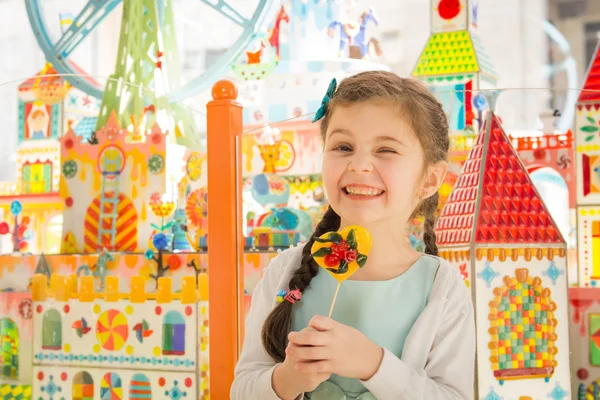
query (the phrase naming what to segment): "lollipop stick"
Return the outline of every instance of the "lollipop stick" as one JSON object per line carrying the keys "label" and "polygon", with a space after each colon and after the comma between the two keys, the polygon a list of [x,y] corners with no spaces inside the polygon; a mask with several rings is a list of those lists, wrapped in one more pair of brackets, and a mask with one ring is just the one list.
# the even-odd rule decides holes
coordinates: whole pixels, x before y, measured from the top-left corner
{"label": "lollipop stick", "polygon": [[332,314],[332,313],[336,300],[340,287],[341,282],[338,282],[334,296],[330,308],[328,317],[330,318]]}

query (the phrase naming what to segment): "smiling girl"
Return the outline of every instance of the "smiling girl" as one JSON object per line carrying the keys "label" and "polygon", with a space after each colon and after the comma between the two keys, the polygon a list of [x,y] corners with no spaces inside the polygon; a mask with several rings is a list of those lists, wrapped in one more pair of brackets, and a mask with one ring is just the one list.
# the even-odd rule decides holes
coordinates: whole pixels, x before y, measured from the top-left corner
{"label": "smiling girl", "polygon": [[[472,399],[473,393],[475,346],[475,326],[471,299],[459,273],[437,255],[434,228],[439,188],[446,174],[449,143],[447,118],[442,107],[422,84],[388,72],[370,71],[347,78],[337,87],[334,79],[314,120],[321,119],[321,132],[324,142],[322,174],[329,207],[308,243],[285,251],[272,260],[255,290],[246,323],[246,336],[231,391],[231,399],[309,399],[313,400],[374,399]],[[360,225],[371,233],[373,244],[366,264],[341,286],[332,318],[326,317],[338,281],[319,268],[309,252],[316,237],[351,225]],[[419,215],[424,217],[425,254],[417,253],[406,239],[407,222]],[[275,296],[281,289],[295,294],[278,303]]]}

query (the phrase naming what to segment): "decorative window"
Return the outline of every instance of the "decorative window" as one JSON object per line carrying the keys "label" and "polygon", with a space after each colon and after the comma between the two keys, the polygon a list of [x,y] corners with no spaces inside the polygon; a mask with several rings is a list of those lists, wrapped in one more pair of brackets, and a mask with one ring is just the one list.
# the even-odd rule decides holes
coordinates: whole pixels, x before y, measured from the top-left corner
{"label": "decorative window", "polygon": [[185,330],[186,326],[184,317],[177,311],[170,311],[164,316],[163,323],[163,332],[162,339],[163,343],[162,350],[163,355],[185,355]]}
{"label": "decorative window", "polygon": [[553,374],[557,364],[555,357],[558,351],[555,345],[557,337],[555,332],[557,321],[553,315],[557,305],[550,299],[550,290],[541,286],[542,280],[538,277],[531,277],[527,268],[516,269],[514,277],[504,276],[504,286],[494,288],[494,299],[490,304],[489,318],[491,326],[489,332],[491,336],[489,346],[491,353],[490,359],[495,378],[502,384],[505,380],[516,379],[527,379],[544,378],[547,382]]}
{"label": "decorative window", "polygon": [[103,377],[101,381],[100,388],[100,399],[104,400],[123,399],[123,390],[122,383],[121,379],[118,374],[114,373],[106,373]]}
{"label": "decorative window", "polygon": [[94,384],[92,376],[86,371],[82,371],[74,375],[72,385],[72,400],[93,400],[94,396]]}
{"label": "decorative window", "polygon": [[31,164],[27,163],[23,166],[22,175],[22,187],[23,193],[32,194],[47,193],[52,191],[52,162],[46,162],[44,163],[35,163]]}
{"label": "decorative window", "polygon": [[130,399],[152,399],[151,384],[147,376],[143,374],[139,373],[132,376],[130,383],[129,394]]}
{"label": "decorative window", "polygon": [[48,309],[44,315],[42,325],[42,348],[48,350],[61,350],[62,346],[62,319],[60,313],[54,309]]}
{"label": "decorative window", "polygon": [[58,138],[60,115],[60,104],[49,105],[38,102],[26,102],[28,103],[19,102],[19,144],[26,140],[33,140],[53,138]]}
{"label": "decorative window", "polygon": [[19,334],[17,326],[15,322],[9,318],[0,319],[0,379],[3,377],[14,379],[18,379],[19,343]]}
{"label": "decorative window", "polygon": [[102,150],[99,156],[98,164],[98,168],[106,178],[113,178],[118,175],[122,172],[125,166],[125,156],[123,152],[119,147],[115,146],[108,146]]}

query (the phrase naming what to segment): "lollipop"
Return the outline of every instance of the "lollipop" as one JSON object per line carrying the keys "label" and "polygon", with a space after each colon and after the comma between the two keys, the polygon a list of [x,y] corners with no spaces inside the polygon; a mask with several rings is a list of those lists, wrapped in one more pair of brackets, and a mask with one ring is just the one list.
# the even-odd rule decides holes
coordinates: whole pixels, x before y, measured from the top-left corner
{"label": "lollipop", "polygon": [[329,313],[329,318],[331,316],[339,290],[341,283],[347,279],[366,263],[372,242],[371,234],[365,229],[359,226],[349,226],[337,232],[329,232],[316,239],[311,248],[311,254],[318,265],[323,268],[335,278],[338,282]]}

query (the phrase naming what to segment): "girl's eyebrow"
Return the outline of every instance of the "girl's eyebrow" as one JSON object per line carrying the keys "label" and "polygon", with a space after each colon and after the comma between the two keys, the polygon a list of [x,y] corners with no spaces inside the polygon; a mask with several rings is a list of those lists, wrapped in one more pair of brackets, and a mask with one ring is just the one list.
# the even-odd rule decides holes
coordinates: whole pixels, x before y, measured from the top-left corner
{"label": "girl's eyebrow", "polygon": [[401,145],[406,147],[406,145],[402,142],[395,138],[390,136],[378,136],[375,141],[377,142],[392,141],[397,143]]}
{"label": "girl's eyebrow", "polygon": [[331,137],[332,136],[335,134],[340,134],[348,136],[353,136],[352,132],[346,129],[340,128],[336,128],[331,132],[329,136]]}
{"label": "girl's eyebrow", "polygon": [[[406,144],[394,137],[390,136],[378,136],[375,140],[375,142],[379,142],[392,141],[406,148]],[[338,134],[348,136],[353,136],[353,133],[349,130],[342,128],[336,128],[329,134],[329,138],[336,134]]]}

